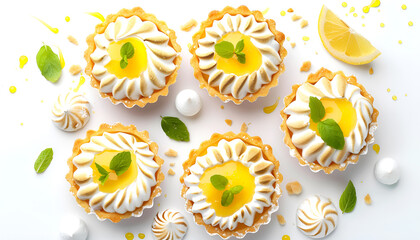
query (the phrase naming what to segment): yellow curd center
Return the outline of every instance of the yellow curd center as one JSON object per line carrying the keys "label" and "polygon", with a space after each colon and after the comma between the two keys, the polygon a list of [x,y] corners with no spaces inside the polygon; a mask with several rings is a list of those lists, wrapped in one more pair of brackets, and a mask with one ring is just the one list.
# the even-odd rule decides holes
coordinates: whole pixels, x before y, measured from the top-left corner
{"label": "yellow curd center", "polygon": [[[321,101],[325,109],[326,113],[324,117],[321,121],[325,120],[330,118],[336,121],[340,127],[343,133],[344,137],[348,137],[350,133],[354,128],[356,124],[357,118],[356,112],[352,104],[346,99],[341,99],[321,98]],[[319,134],[317,127],[317,124],[310,120],[310,129],[317,132],[316,133],[318,136]]]}
{"label": "yellow curd center", "polygon": [[[211,204],[211,208],[215,210],[217,216],[222,217],[226,217],[230,216],[246,204],[252,200],[255,190],[255,177],[251,175],[248,168],[241,163],[236,161],[228,161],[228,162],[212,167],[206,170],[205,171],[200,179],[199,187],[203,190],[203,194],[207,197],[207,202]],[[217,174],[222,175],[228,179],[228,183],[226,186],[225,190],[228,190],[233,187],[241,184],[244,187],[240,193],[234,195],[234,198],[231,204],[225,207],[221,205],[221,200],[224,190],[218,190],[210,183],[210,177]]]}
{"label": "yellow curd center", "polygon": [[228,74],[232,73],[238,76],[249,74],[258,70],[262,63],[262,56],[259,50],[254,45],[251,41],[249,36],[244,35],[239,32],[232,32],[224,35],[217,43],[224,41],[231,42],[235,48],[237,43],[244,38],[244,48],[242,52],[244,53],[247,61],[243,64],[238,61],[235,54],[232,58],[227,59],[220,56],[216,54],[214,55],[214,59],[217,63],[217,69],[221,70]]}
{"label": "yellow curd center", "polygon": [[[121,79],[125,77],[131,79],[139,77],[142,72],[147,69],[147,55],[145,46],[142,41],[136,38],[132,37],[133,38],[129,38],[116,42],[111,42],[107,50],[107,51],[111,59],[111,61],[107,64],[105,66],[109,73],[113,74],[117,77]],[[128,59],[128,65],[123,70],[119,64],[122,58],[120,52],[121,47],[128,42],[129,42],[133,45],[134,49],[134,53],[133,57]]]}
{"label": "yellow curd center", "polygon": [[[119,151],[107,150],[103,152],[96,154],[92,163],[91,167],[93,171],[93,181],[99,185],[99,191],[106,193],[112,193],[120,189],[120,190],[125,188],[135,181],[137,177],[138,171],[135,154],[131,151],[131,164],[127,171],[119,176],[116,175],[114,171],[109,169],[110,162],[114,156],[121,152]],[[108,171],[111,172],[110,175],[114,175],[109,177],[107,181],[102,185],[99,179],[101,176],[95,164],[97,163]]]}

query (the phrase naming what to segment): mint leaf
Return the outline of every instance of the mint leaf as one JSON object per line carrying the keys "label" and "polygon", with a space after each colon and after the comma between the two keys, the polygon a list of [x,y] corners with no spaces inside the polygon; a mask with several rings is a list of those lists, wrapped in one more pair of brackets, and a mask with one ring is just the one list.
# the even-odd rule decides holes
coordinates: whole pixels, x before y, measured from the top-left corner
{"label": "mint leaf", "polygon": [[319,122],[317,126],[318,131],[323,141],[329,146],[338,150],[342,150],[344,148],[345,142],[344,138],[343,133],[339,125],[332,119],[326,119],[326,120]]}
{"label": "mint leaf", "polygon": [[217,190],[221,190],[225,189],[225,188],[228,183],[228,179],[225,177],[221,175],[217,175],[217,174],[210,177],[210,180],[212,184]]}
{"label": "mint leaf", "polygon": [[242,51],[244,48],[244,39],[243,39],[238,42],[237,43],[235,49],[235,53],[237,54],[241,52],[242,52]]}
{"label": "mint leaf", "polygon": [[245,64],[246,60],[245,54],[241,52],[236,54],[237,56],[238,63],[239,61],[241,64]]}
{"label": "mint leaf", "polygon": [[134,49],[133,45],[129,42],[128,42],[126,43],[121,47],[120,52],[121,57],[122,57],[126,56],[128,60],[134,56]]}
{"label": "mint leaf", "polygon": [[101,175],[98,180],[100,181],[103,186],[105,182],[106,182],[109,177],[109,173],[108,173],[104,175]]}
{"label": "mint leaf", "polygon": [[47,148],[41,152],[38,157],[36,161],[35,160],[34,168],[37,173],[41,173],[45,171],[47,169],[51,162],[53,157],[53,152],[52,148]]}
{"label": "mint leaf", "polygon": [[229,190],[234,194],[238,194],[243,190],[243,186],[241,185],[237,185],[233,187]]}
{"label": "mint leaf", "polygon": [[222,195],[221,201],[221,205],[225,207],[229,206],[232,202],[234,198],[234,195],[231,190],[225,190]]}
{"label": "mint leaf", "polygon": [[105,175],[109,173],[107,170],[95,162],[96,167],[98,170],[98,171],[101,175]]}
{"label": "mint leaf", "polygon": [[312,121],[316,123],[320,121],[325,115],[325,109],[322,103],[318,98],[311,96],[310,95],[309,104],[311,117]]}
{"label": "mint leaf", "polygon": [[339,201],[339,206],[343,213],[349,213],[353,211],[355,207],[357,201],[357,197],[355,188],[351,180],[350,179],[346,188],[342,194]]}
{"label": "mint leaf", "polygon": [[161,126],[166,135],[170,138],[177,141],[183,141],[187,142],[190,140],[189,137],[189,133],[187,128],[185,124],[179,119],[175,117],[165,116],[166,117],[161,117]]}
{"label": "mint leaf", "polygon": [[226,58],[230,58],[233,56],[234,52],[234,47],[232,43],[227,41],[223,41],[221,42],[216,44],[215,46],[215,50],[217,54],[221,57]]}
{"label": "mint leaf", "polygon": [[121,59],[120,64],[121,69],[123,69],[127,67],[128,65],[128,61],[127,61],[123,59],[125,58]]}
{"label": "mint leaf", "polygon": [[45,45],[43,45],[39,50],[36,56],[37,65],[42,74],[47,80],[51,82],[55,82],[60,78],[62,69],[58,55],[53,52],[49,46]]}
{"label": "mint leaf", "polygon": [[131,164],[131,154],[129,151],[125,151],[117,154],[113,157],[110,163],[109,169],[114,170],[117,175],[118,176],[119,176],[125,172],[126,171],[127,171]]}

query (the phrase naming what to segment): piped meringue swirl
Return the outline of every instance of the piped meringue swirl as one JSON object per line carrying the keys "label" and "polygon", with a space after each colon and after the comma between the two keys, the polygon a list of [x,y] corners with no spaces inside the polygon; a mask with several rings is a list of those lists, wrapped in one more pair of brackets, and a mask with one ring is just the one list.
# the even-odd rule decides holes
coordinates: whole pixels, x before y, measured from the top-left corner
{"label": "piped meringue swirl", "polygon": [[[227,229],[232,230],[236,228],[239,223],[243,223],[247,226],[251,226],[254,222],[255,213],[262,213],[264,208],[272,206],[271,197],[272,193],[280,194],[279,184],[274,184],[276,180],[272,173],[274,167],[273,163],[264,159],[261,148],[244,143],[241,139],[235,139],[229,142],[223,139],[219,141],[217,146],[207,148],[207,154],[196,158],[196,163],[192,165],[189,169],[191,173],[185,178],[185,183],[188,188],[185,197],[193,202],[191,211],[194,213],[200,213],[205,223],[214,226],[218,226],[223,230]],[[224,217],[217,216],[215,210],[211,208],[211,204],[207,202],[207,197],[203,194],[203,190],[199,187],[200,179],[206,169],[210,168],[217,165],[222,164],[229,161],[238,161],[248,168],[251,175],[255,177],[255,191],[252,200],[244,205],[238,210],[230,216]],[[276,206],[272,211],[275,211],[279,208]]]}
{"label": "piped meringue swirl", "polygon": [[336,208],[330,200],[322,196],[315,195],[308,198],[302,202],[297,211],[296,224],[299,229],[307,236],[314,238],[322,238],[328,235],[336,228],[338,220],[338,214]]}
{"label": "piped meringue swirl", "polygon": [[179,240],[183,239],[188,229],[188,225],[183,215],[179,212],[172,209],[166,209],[166,210],[158,212],[154,219],[152,227],[152,231],[154,236],[154,239],[159,240]]}
{"label": "piped meringue swirl", "polygon": [[[175,57],[177,56],[177,52],[168,44],[169,38],[166,34],[160,31],[153,22],[147,21],[143,21],[137,16],[133,16],[129,18],[118,17],[115,22],[111,22],[107,27],[104,33],[96,35],[94,39],[96,47],[95,51],[89,56],[95,64],[92,70],[92,74],[100,83],[99,90],[104,93],[112,93],[113,97],[118,100],[127,98],[131,100],[137,100],[143,97],[150,97],[155,90],[162,89],[166,84],[166,77],[170,75],[175,71],[176,67],[173,62]],[[117,42],[130,37],[134,37],[142,41],[146,48],[147,58],[147,69],[141,73],[139,77],[131,79],[125,77],[121,79],[108,72],[104,65],[109,63],[111,59],[107,51],[108,46],[113,42]]]}
{"label": "piped meringue swirl", "polygon": [[[88,200],[91,211],[102,209],[108,213],[116,212],[120,214],[133,211],[137,208],[150,199],[152,189],[157,183],[155,174],[160,168],[159,164],[154,161],[154,153],[150,151],[148,143],[137,140],[135,136],[130,134],[121,132],[113,133],[104,132],[103,135],[91,137],[90,142],[82,144],[80,148],[81,153],[73,158],[73,163],[77,168],[73,175],[74,180],[79,187],[77,193],[77,197],[82,200]],[[107,150],[122,151],[132,151],[135,155],[138,169],[139,169],[136,180],[124,188],[111,193],[104,193],[99,190],[99,185],[93,181],[93,172],[91,166],[96,154],[102,153]],[[139,216],[143,213],[141,212],[133,216]]]}
{"label": "piped meringue swirl", "polygon": [[[286,123],[287,127],[293,132],[292,141],[295,146],[302,150],[302,156],[304,160],[311,163],[317,161],[322,167],[327,167],[333,162],[338,164],[342,164],[346,160],[350,153],[359,154],[365,154],[367,151],[360,152],[366,145],[370,143],[365,140],[368,134],[376,129],[376,123],[372,124],[372,116],[374,109],[372,103],[365,97],[361,93],[361,89],[353,84],[348,83],[345,77],[340,74],[336,74],[334,78],[330,81],[326,77],[322,77],[315,85],[305,82],[297,89],[296,95],[296,99],[287,106],[284,111],[288,116]],[[352,105],[356,112],[356,125],[350,133],[348,137],[345,137],[345,147],[341,150],[337,150],[325,144],[321,137],[314,131],[309,128],[310,122],[310,116],[309,99],[311,95],[320,99],[324,97],[330,98],[347,99]],[[291,149],[291,155],[295,156],[295,154]]]}
{"label": "piped meringue swirl", "polygon": [[69,93],[59,95],[51,110],[52,114],[51,118],[55,126],[64,131],[76,131],[82,128],[86,125],[90,118],[90,114],[91,108],[89,101],[82,95],[71,92],[67,92]]}
{"label": "piped meringue swirl", "polygon": [[[258,22],[253,15],[247,16],[246,17],[239,14],[235,16],[226,13],[221,20],[214,20],[212,27],[206,28],[206,37],[198,40],[199,46],[196,51],[196,54],[199,59],[199,67],[204,74],[208,75],[208,85],[219,89],[220,93],[226,95],[231,94],[235,99],[244,99],[248,94],[257,92],[263,85],[271,82],[273,74],[277,73],[282,60],[279,54],[280,44],[276,41],[275,36],[270,30],[266,22]],[[228,74],[217,68],[217,63],[213,57],[215,54],[215,44],[226,34],[232,32],[239,32],[250,37],[252,42],[262,55],[262,64],[258,70],[250,74],[239,76],[232,73]]]}

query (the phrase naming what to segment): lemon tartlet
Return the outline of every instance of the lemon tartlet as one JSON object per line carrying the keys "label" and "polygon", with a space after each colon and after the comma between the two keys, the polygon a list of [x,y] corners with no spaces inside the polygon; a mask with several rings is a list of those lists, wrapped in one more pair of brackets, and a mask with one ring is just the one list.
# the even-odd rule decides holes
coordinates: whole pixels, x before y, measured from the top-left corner
{"label": "lemon tartlet", "polygon": [[[179,54],[181,50],[180,46],[176,43],[176,36],[174,31],[168,28],[164,22],[160,21],[153,15],[145,12],[137,6],[131,10],[123,9],[116,14],[108,15],[105,22],[96,26],[95,33],[87,37],[88,48],[84,56],[87,62],[85,73],[91,77],[91,85],[99,90],[101,96],[109,99],[115,104],[121,103],[130,108],[134,106],[144,107],[148,103],[155,103],[160,95],[168,95],[168,87],[176,81],[177,71],[180,66],[181,58]],[[129,52],[125,45],[132,45]]]}
{"label": "lemon tartlet", "polygon": [[[193,35],[193,42],[189,49],[192,54],[191,64],[194,69],[194,75],[199,82],[201,88],[206,88],[210,96],[216,96],[225,102],[232,101],[237,104],[239,104],[246,100],[253,103],[259,96],[266,96],[271,88],[277,85],[279,75],[285,70],[283,60],[287,53],[285,49],[282,45],[284,41],[285,37],[283,33],[276,30],[274,21],[270,19],[265,19],[263,15],[260,11],[251,11],[245,6],[241,6],[237,8],[227,7],[220,11],[211,11],[207,20],[202,22],[199,31]],[[230,45],[236,46],[235,53],[230,58],[222,57],[217,50],[218,45],[226,42]],[[237,46],[242,41],[242,47]],[[240,62],[242,56],[245,60]]]}
{"label": "lemon tartlet", "polygon": [[[152,207],[154,198],[160,195],[161,191],[160,185],[164,178],[161,168],[163,161],[157,154],[158,149],[158,145],[150,140],[147,131],[138,132],[134,125],[126,126],[119,123],[112,125],[102,124],[97,131],[89,130],[85,139],[80,139],[76,140],[73,148],[73,153],[68,161],[69,171],[66,177],[71,186],[70,191],[74,196],[79,205],[83,207],[89,214],[94,214],[101,220],[109,219],[113,222],[118,222],[123,219],[133,216],[138,217],[142,215],[144,209]],[[123,152],[129,153],[130,163],[125,172],[120,175],[117,171],[115,173],[110,170],[115,156]],[[101,182],[101,171],[98,166],[99,165],[109,172],[109,177],[103,182]]]}
{"label": "lemon tartlet", "polygon": [[[256,232],[262,224],[267,224],[271,219],[271,214],[278,209],[278,199],[281,193],[279,186],[282,180],[282,176],[279,172],[279,162],[274,158],[270,145],[264,145],[259,137],[252,137],[243,132],[236,134],[230,132],[223,134],[213,134],[210,139],[201,143],[199,149],[190,151],[189,159],[183,163],[184,173],[180,180],[183,185],[181,195],[186,201],[186,210],[193,214],[196,223],[204,226],[209,235],[218,235],[223,238],[235,237],[242,238],[248,233]],[[225,178],[225,188],[215,187],[214,177]]]}
{"label": "lemon tartlet", "polygon": [[[378,110],[373,107],[373,98],[357,80],[354,76],[347,77],[341,72],[334,73],[326,69],[322,68],[315,73],[309,75],[306,83],[292,86],[292,93],[284,98],[284,109],[280,112],[283,119],[281,128],[285,133],[284,141],[290,149],[290,155],[297,158],[302,166],[309,165],[310,169],[315,172],[322,170],[326,173],[329,174],[336,170],[344,171],[348,165],[357,163],[360,155],[366,154],[368,149],[367,146],[374,141],[374,132],[377,127]],[[311,119],[310,97],[316,97],[325,106],[325,115],[322,120],[328,119],[336,121],[342,132],[343,138],[343,144],[342,149],[332,147],[320,136],[318,124]]]}

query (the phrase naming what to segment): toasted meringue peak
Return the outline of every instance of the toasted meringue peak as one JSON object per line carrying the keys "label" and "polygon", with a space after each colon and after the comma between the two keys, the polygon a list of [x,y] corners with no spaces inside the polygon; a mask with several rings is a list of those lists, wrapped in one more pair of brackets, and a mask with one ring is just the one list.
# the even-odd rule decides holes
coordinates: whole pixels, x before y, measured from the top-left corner
{"label": "toasted meringue peak", "polygon": [[51,118],[55,126],[64,131],[76,131],[82,128],[86,125],[90,118],[91,105],[87,99],[83,95],[71,92],[67,92],[69,93],[59,95],[57,99],[52,108],[52,116]]}
{"label": "toasted meringue peak", "polygon": [[154,219],[152,227],[152,231],[154,236],[154,239],[159,240],[182,240],[185,235],[188,229],[188,225],[183,215],[179,212],[175,210],[171,209],[166,209],[166,210],[158,212]]}

